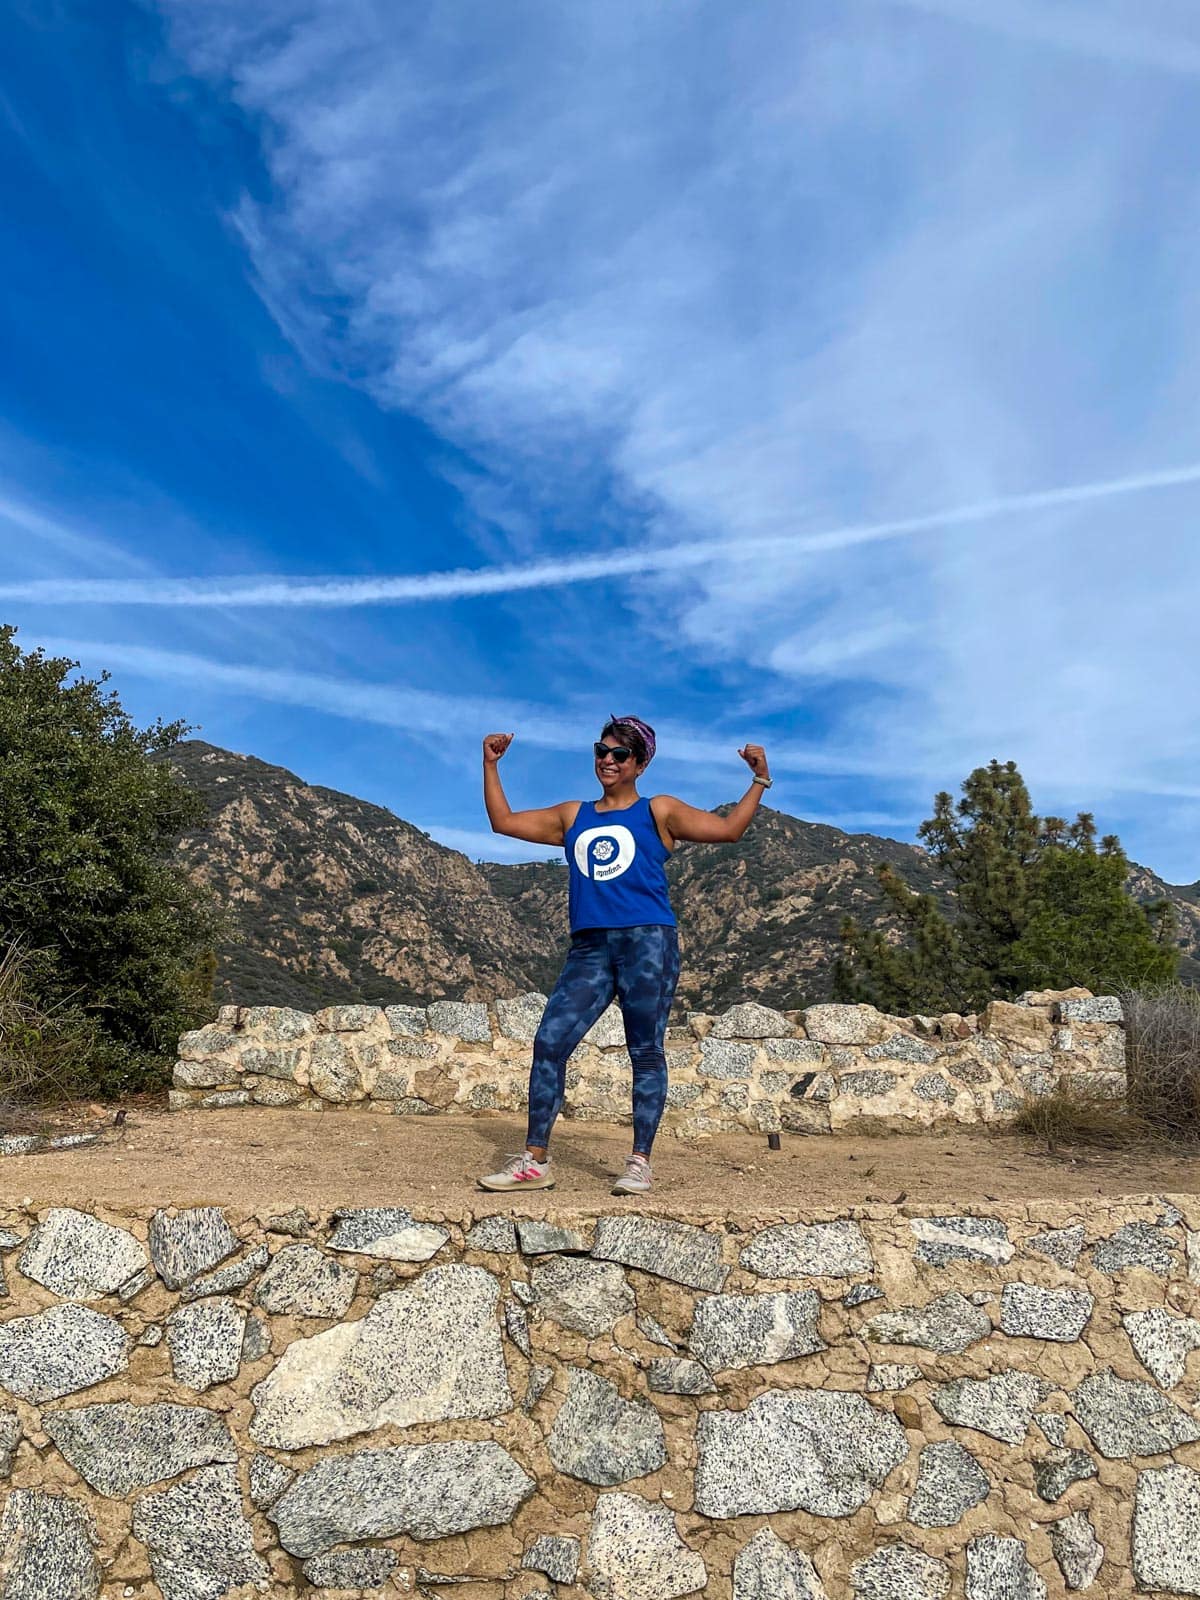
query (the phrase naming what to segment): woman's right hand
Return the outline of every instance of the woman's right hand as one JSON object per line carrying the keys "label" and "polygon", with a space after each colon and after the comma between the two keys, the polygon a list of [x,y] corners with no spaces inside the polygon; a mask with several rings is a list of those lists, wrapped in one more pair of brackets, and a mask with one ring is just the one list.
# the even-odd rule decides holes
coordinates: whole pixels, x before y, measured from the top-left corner
{"label": "woman's right hand", "polygon": [[509,747],[514,737],[513,733],[493,733],[485,737],[483,741],[483,758],[485,765],[495,765],[503,756]]}

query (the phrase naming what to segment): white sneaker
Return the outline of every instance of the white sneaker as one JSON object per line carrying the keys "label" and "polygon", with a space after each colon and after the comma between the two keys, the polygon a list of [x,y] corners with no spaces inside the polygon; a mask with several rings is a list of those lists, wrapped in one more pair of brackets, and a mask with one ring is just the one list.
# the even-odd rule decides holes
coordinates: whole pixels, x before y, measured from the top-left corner
{"label": "white sneaker", "polygon": [[639,1154],[633,1154],[627,1160],[624,1174],[615,1182],[612,1190],[612,1194],[639,1194],[649,1192],[652,1187],[652,1177],[650,1161],[644,1156]]}
{"label": "white sneaker", "polygon": [[540,1162],[527,1151],[523,1151],[506,1158],[505,1166],[499,1171],[479,1178],[480,1187],[492,1191],[508,1191],[520,1189],[546,1189],[554,1187],[555,1178],[550,1171],[550,1158]]}

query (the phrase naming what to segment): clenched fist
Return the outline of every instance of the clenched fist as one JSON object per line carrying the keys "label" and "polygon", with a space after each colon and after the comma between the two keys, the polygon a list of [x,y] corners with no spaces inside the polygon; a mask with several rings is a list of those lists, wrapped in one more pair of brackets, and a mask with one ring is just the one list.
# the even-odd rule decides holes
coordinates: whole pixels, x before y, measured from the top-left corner
{"label": "clenched fist", "polygon": [[739,756],[747,763],[754,775],[765,778],[769,776],[767,760],[763,747],[755,744],[748,744],[738,751]]}
{"label": "clenched fist", "polygon": [[510,746],[514,737],[513,733],[493,733],[485,737],[483,741],[483,760],[486,765],[493,765],[500,760]]}

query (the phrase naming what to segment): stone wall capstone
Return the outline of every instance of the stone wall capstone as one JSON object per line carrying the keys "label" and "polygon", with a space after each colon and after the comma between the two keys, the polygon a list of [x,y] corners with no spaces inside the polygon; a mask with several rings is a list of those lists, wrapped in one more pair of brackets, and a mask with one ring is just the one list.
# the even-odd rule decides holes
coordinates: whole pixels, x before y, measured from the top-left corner
{"label": "stone wall capstone", "polygon": [[[979,1016],[889,1017],[869,1006],[821,1004],[785,1013],[754,1003],[736,1004],[719,1017],[694,1014],[666,1034],[669,1087],[664,1125],[684,1137],[724,1131],[823,1133],[874,1127],[910,1131],[951,1125],[1004,1123],[1017,1113],[1027,1098],[1048,1094],[1061,1079],[1082,1076],[1120,1096],[1125,1090],[1125,1046],[1119,999],[1072,991],[1028,993],[1017,1002],[992,1002]],[[521,1112],[527,1104],[528,1058],[546,997],[531,993],[493,1005],[438,1000],[427,1006],[334,1006],[311,1015],[282,1007],[224,1006],[215,1023],[182,1036],[170,1094],[171,1109],[222,1109],[245,1106],[399,1114]],[[629,1062],[619,1010],[613,1005],[597,1022],[569,1062],[566,1117],[621,1122],[630,1120]]]}

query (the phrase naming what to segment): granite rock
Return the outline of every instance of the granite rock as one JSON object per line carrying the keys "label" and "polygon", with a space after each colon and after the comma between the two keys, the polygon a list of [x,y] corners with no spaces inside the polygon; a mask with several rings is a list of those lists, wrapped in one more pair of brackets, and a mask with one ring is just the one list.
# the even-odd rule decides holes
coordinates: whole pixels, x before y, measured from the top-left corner
{"label": "granite rock", "polygon": [[281,1249],[272,1259],[256,1289],[254,1302],[268,1313],[334,1319],[343,1317],[352,1302],[357,1288],[359,1275],[354,1269],[334,1260],[310,1245],[298,1244]]}
{"label": "granite rock", "polygon": [[512,1219],[506,1216],[496,1215],[481,1218],[471,1227],[466,1237],[467,1247],[479,1251],[500,1254],[512,1254],[517,1252],[518,1244],[515,1225]]}
{"label": "granite rock", "polygon": [[591,1339],[611,1330],[619,1319],[635,1310],[634,1294],[617,1263],[554,1255],[532,1269],[531,1282],[534,1301],[542,1313],[561,1326]]}
{"label": "granite rock", "polygon": [[1175,1316],[1159,1306],[1145,1311],[1124,1313],[1121,1321],[1140,1362],[1163,1388],[1172,1388],[1183,1382],[1188,1354],[1200,1347],[1200,1322],[1194,1318]]}
{"label": "granite rock", "polygon": [[881,1546],[851,1568],[852,1600],[942,1600],[950,1593],[951,1569],[943,1562],[902,1542]]}
{"label": "granite rock", "polygon": [[569,1585],[574,1583],[578,1575],[580,1560],[580,1542],[577,1537],[566,1535],[543,1535],[534,1539],[524,1552],[521,1564],[523,1569],[539,1572],[555,1582]]}
{"label": "granite rock", "polygon": [[23,1430],[19,1414],[14,1410],[3,1408],[0,1412],[0,1478],[6,1478],[10,1475],[18,1446],[23,1435]]}
{"label": "granite rock", "polygon": [[39,1403],[83,1390],[127,1369],[129,1340],[119,1323],[87,1307],[69,1302],[31,1316],[15,1318],[0,1324],[0,1384],[19,1398]]}
{"label": "granite rock", "polygon": [[105,1496],[123,1496],[200,1466],[235,1463],[238,1454],[225,1419],[216,1412],[200,1407],[168,1403],[137,1404],[114,1402],[43,1412],[42,1422],[45,1431],[66,1459],[94,1489]]}
{"label": "granite rock", "polygon": [[852,1219],[815,1224],[785,1223],[762,1230],[740,1253],[740,1264],[763,1277],[781,1279],[821,1276],[841,1278],[873,1272],[875,1264],[870,1247],[860,1225]]}
{"label": "granite rock", "polygon": [[764,1526],[740,1551],[734,1562],[732,1600],[828,1600],[828,1595],[810,1558],[804,1551],[787,1546],[770,1526]]}
{"label": "granite rock", "polygon": [[1105,1553],[1085,1512],[1078,1511],[1051,1525],[1050,1533],[1051,1547],[1067,1588],[1076,1591],[1090,1588],[1099,1572]]}
{"label": "granite rock", "polygon": [[1132,1526],[1132,1565],[1134,1578],[1140,1590],[1165,1591],[1172,1594],[1200,1595],[1200,1474],[1187,1465],[1174,1463],[1140,1472],[1137,1479]]}
{"label": "granite rock", "polygon": [[934,1389],[931,1397],[934,1407],[947,1423],[970,1428],[1012,1445],[1021,1443],[1026,1435],[1034,1410],[1051,1393],[1052,1385],[1029,1372],[1007,1371],[982,1379],[960,1378]]}
{"label": "granite rock", "polygon": [[917,1241],[916,1259],[931,1265],[942,1266],[958,1260],[982,1262],[998,1265],[1006,1264],[1014,1253],[1004,1222],[996,1218],[948,1215],[910,1219],[910,1227]]}
{"label": "granite rock", "polygon": [[379,1589],[386,1583],[400,1563],[400,1558],[394,1551],[384,1547],[333,1551],[311,1557],[303,1563],[302,1572],[309,1583],[320,1587],[344,1590],[362,1590]]}
{"label": "granite rock", "polygon": [[1065,1447],[1058,1447],[1034,1462],[1034,1484],[1039,1497],[1050,1504],[1059,1499],[1073,1483],[1095,1477],[1098,1470],[1094,1459],[1084,1451]]}
{"label": "granite rock", "polygon": [[88,1302],[114,1292],[125,1282],[146,1267],[148,1258],[144,1246],[126,1230],[107,1224],[89,1213],[57,1206],[47,1211],[26,1241],[17,1259],[21,1273],[62,1298]]}
{"label": "granite rock", "polygon": [[699,1362],[685,1358],[665,1357],[652,1359],[648,1365],[647,1380],[651,1392],[694,1396],[715,1391],[716,1387],[707,1371]]}
{"label": "granite rock", "polygon": [[1028,1559],[1025,1546],[1019,1539],[988,1534],[969,1541],[967,1547],[966,1600],[1047,1600],[1046,1585]]}
{"label": "granite rock", "polygon": [[490,1044],[493,1038],[486,1005],[478,1003],[443,1001],[435,1001],[427,1007],[428,1025],[431,1031],[466,1042]]}
{"label": "granite rock", "polygon": [[274,1503],[284,1491],[296,1478],[296,1471],[262,1452],[256,1452],[251,1459],[249,1469],[249,1486],[250,1498],[257,1509],[264,1510]]}
{"label": "granite rock", "polygon": [[945,1354],[960,1354],[975,1343],[990,1336],[992,1332],[991,1318],[959,1293],[951,1291],[921,1307],[907,1307],[897,1311],[880,1313],[865,1322],[859,1331],[859,1336],[871,1343],[914,1346]]}
{"label": "granite rock", "polygon": [[438,1225],[417,1222],[406,1208],[345,1208],[334,1213],[334,1226],[328,1241],[330,1249],[407,1262],[423,1262],[433,1256],[449,1239],[448,1231]]}
{"label": "granite rock", "polygon": [[924,1375],[921,1367],[910,1364],[886,1363],[874,1363],[869,1367],[866,1387],[868,1393],[901,1391],[921,1379]]}
{"label": "granite rock", "polygon": [[157,1272],[169,1288],[178,1289],[217,1265],[237,1249],[240,1242],[218,1207],[199,1207],[182,1210],[172,1217],[164,1210],[156,1210],[151,1217],[149,1232],[150,1255]]}
{"label": "granite rock", "polygon": [[1177,1446],[1200,1440],[1200,1428],[1192,1416],[1152,1384],[1120,1378],[1108,1368],[1085,1377],[1074,1393],[1073,1410],[1076,1418],[1104,1456],[1113,1460],[1172,1452]]}
{"label": "granite rock", "polygon": [[1066,1343],[1075,1342],[1080,1338],[1092,1314],[1095,1302],[1091,1293],[1070,1287],[1052,1288],[1025,1282],[1010,1282],[1005,1285],[1001,1295],[1000,1328],[1006,1335]]}
{"label": "granite rock", "polygon": [[1066,999],[1053,1003],[1054,1021],[1065,1024],[1088,1023],[1122,1023],[1124,1019],[1122,1001],[1116,996],[1096,996],[1088,998]]}
{"label": "granite rock", "polygon": [[1092,1261],[1098,1272],[1113,1273],[1135,1267],[1140,1267],[1160,1276],[1169,1276],[1178,1263],[1179,1244],[1171,1232],[1155,1224],[1137,1221],[1123,1225],[1108,1238],[1097,1243],[1092,1249]]}
{"label": "granite rock", "polygon": [[268,1250],[266,1244],[260,1244],[239,1261],[224,1266],[193,1281],[181,1292],[181,1299],[186,1302],[212,1295],[229,1294],[245,1287],[256,1274],[266,1267],[268,1260]]}
{"label": "granite rock", "polygon": [[167,1320],[166,1333],[173,1375],[177,1381],[199,1391],[236,1378],[240,1366],[246,1321],[246,1311],[228,1297],[213,1297],[196,1303],[181,1305]]}
{"label": "granite rock", "polygon": [[814,1290],[738,1295],[720,1295],[703,1298],[696,1304],[689,1341],[690,1353],[712,1372],[777,1363],[812,1354],[827,1348],[816,1327],[821,1303]]}
{"label": "granite rock", "polygon": [[721,1288],[728,1271],[721,1261],[721,1239],[719,1235],[685,1223],[655,1217],[621,1216],[599,1218],[592,1254],[596,1259],[613,1261],[698,1290],[714,1292]]}
{"label": "granite rock", "polygon": [[699,1072],[703,1077],[722,1080],[735,1079],[747,1079],[751,1076],[757,1056],[757,1047],[752,1044],[715,1037],[710,1034],[701,1041]]}
{"label": "granite rock", "polygon": [[991,1489],[990,1479],[974,1456],[954,1439],[927,1444],[920,1453],[916,1486],[909,1503],[907,1515],[910,1522],[923,1527],[946,1527],[956,1525],[969,1509],[985,1500]]}
{"label": "granite rock", "polygon": [[780,1012],[756,1002],[741,1002],[733,1005],[722,1015],[715,1019],[709,1037],[724,1040],[763,1040],[769,1038],[788,1038],[795,1032],[788,1019]]}
{"label": "granite rock", "polygon": [[520,1219],[515,1223],[520,1252],[526,1255],[566,1253],[586,1254],[591,1248],[591,1241],[583,1231],[549,1222],[543,1219]]}
{"label": "granite rock", "polygon": [[708,1572],[700,1555],[688,1549],[681,1538],[670,1510],[636,1495],[618,1492],[598,1496],[586,1545],[590,1593],[598,1600],[672,1600],[704,1589]]}
{"label": "granite rock", "polygon": [[868,1005],[830,1004],[815,1004],[802,1012],[805,1033],[809,1039],[825,1043],[844,1045],[867,1045],[880,1037],[886,1027],[884,1020],[874,1008]]}
{"label": "granite rock", "polygon": [[14,1488],[9,1492],[0,1521],[0,1575],[4,1600],[95,1600],[100,1591],[100,1569],[93,1550],[95,1532],[88,1510],[72,1497],[36,1490]]}
{"label": "granite rock", "polygon": [[220,1465],[206,1467],[165,1490],[140,1496],[133,1507],[132,1532],[149,1550],[151,1570],[165,1600],[215,1600],[240,1586],[268,1580],[271,1573],[265,1561],[255,1553],[251,1526],[244,1514],[235,1467]]}
{"label": "granite rock", "polygon": [[1072,1272],[1084,1245],[1085,1231],[1082,1223],[1066,1228],[1045,1231],[1027,1240],[1024,1247],[1054,1260]]}
{"label": "granite rock", "polygon": [[536,1036],[548,998],[540,992],[527,992],[510,999],[498,999],[495,1003],[500,1034],[504,1037],[525,1043],[532,1043]]}
{"label": "granite rock", "polygon": [[571,1367],[567,1394],[559,1409],[547,1440],[550,1457],[557,1470],[599,1486],[613,1486],[647,1475],[665,1464],[667,1457],[662,1423],[654,1407],[643,1401],[626,1401],[609,1380],[585,1369]]}

